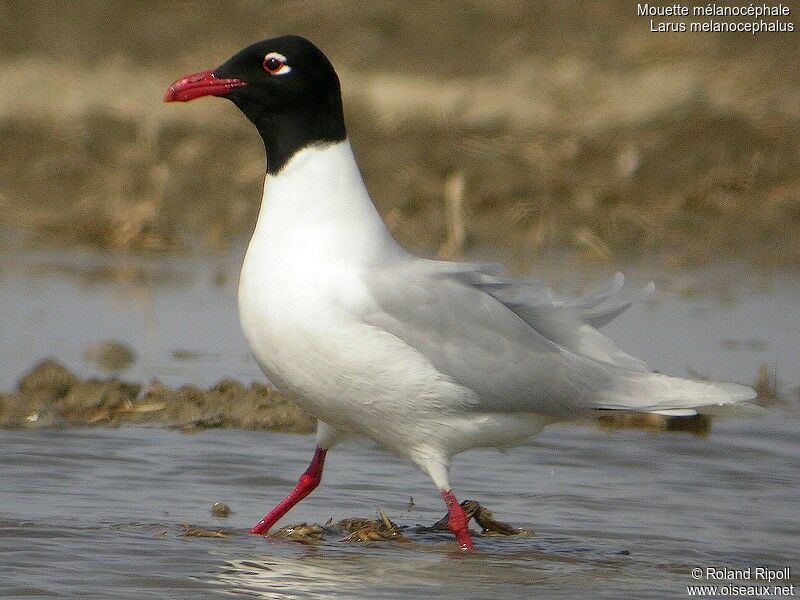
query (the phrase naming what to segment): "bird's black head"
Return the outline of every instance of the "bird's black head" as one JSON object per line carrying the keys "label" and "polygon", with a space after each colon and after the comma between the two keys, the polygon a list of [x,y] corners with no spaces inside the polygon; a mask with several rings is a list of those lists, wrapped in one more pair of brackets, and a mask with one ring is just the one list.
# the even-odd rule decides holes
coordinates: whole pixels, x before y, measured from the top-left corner
{"label": "bird's black head", "polygon": [[276,174],[297,151],[307,146],[341,141],[346,138],[339,80],[332,65],[325,55],[309,41],[299,36],[283,36],[254,44],[240,51],[216,69],[187,76],[173,83],[166,92],[165,101],[187,101],[204,96],[212,95],[226,97],[234,103],[257,128],[263,138],[267,154],[267,172]]}

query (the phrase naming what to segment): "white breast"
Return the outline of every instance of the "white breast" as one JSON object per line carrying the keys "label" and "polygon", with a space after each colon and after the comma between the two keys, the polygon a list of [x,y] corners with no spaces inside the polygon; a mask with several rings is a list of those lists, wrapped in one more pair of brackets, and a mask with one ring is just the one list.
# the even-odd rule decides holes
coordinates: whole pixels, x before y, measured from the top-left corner
{"label": "white breast", "polygon": [[427,358],[396,337],[359,319],[353,308],[371,304],[361,276],[364,269],[411,258],[390,236],[368,195],[347,141],[337,144],[303,150],[276,176],[267,176],[260,215],[242,269],[239,290],[239,309],[244,334],[260,366],[275,385],[296,396],[306,410],[334,427],[369,436],[390,449],[420,462],[419,454],[441,447],[447,454],[480,445],[504,444],[542,426],[526,417],[483,415],[464,410],[476,402],[475,394],[439,373]]}
{"label": "white breast", "polygon": [[[390,415],[412,409],[414,395],[432,392],[424,388],[436,385],[441,378],[426,359],[392,336],[357,321],[345,308],[358,303],[358,297],[366,294],[359,276],[360,268],[397,260],[405,255],[386,229],[366,191],[348,142],[303,150],[276,176],[267,176],[260,216],[242,268],[239,291],[240,315],[244,334],[259,364],[273,383],[298,397],[312,414],[336,426],[360,429],[369,436]],[[408,382],[399,388],[396,381]]]}

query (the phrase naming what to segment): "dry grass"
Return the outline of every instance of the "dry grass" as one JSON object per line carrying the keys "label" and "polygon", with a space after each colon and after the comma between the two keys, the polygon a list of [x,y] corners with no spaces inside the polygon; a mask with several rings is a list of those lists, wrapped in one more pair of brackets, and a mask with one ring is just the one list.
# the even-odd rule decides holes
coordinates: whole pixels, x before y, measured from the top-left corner
{"label": "dry grass", "polygon": [[334,0],[308,5],[292,1],[276,2],[266,20],[262,3],[255,0],[213,1],[200,8],[159,0],[118,10],[103,2],[45,2],[8,5],[0,22],[0,68],[4,81],[25,82],[0,92],[0,134],[7,150],[0,168],[0,226],[13,233],[0,239],[17,244],[21,230],[28,241],[141,251],[218,250],[247,235],[255,219],[263,170],[258,137],[230,106],[219,100],[166,108],[160,101],[165,85],[184,72],[212,66],[248,42],[291,30],[316,40],[340,68],[350,131],[372,194],[399,240],[416,251],[451,256],[493,248],[526,264],[540,254],[569,252],[593,262],[658,252],[670,265],[701,262],[720,254],[744,256],[765,264],[795,267],[800,257],[800,61],[793,35],[650,34],[629,3],[515,2],[423,3],[412,9],[393,2],[348,3]]}

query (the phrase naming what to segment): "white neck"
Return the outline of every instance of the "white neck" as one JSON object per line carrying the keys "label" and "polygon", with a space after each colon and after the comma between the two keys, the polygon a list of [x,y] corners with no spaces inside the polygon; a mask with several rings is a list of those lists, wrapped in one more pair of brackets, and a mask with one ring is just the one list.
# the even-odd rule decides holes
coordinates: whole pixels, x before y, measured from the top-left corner
{"label": "white neck", "polygon": [[285,258],[344,261],[357,264],[370,264],[396,256],[401,250],[389,233],[368,194],[348,140],[338,143],[306,148],[295,155],[279,173],[267,176],[260,212],[248,253],[268,253],[271,259]]}

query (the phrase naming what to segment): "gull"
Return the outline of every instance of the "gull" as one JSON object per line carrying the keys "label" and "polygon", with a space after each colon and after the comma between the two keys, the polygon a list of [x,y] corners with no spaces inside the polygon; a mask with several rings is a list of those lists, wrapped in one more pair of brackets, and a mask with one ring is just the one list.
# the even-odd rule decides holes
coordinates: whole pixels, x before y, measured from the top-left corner
{"label": "gull", "polygon": [[346,132],[339,79],[330,61],[314,44],[299,36],[284,36],[256,43],[238,52],[218,68],[183,77],[169,86],[164,100],[185,102],[208,95],[230,99],[258,129],[266,150],[266,175],[261,208],[241,271],[238,295],[241,326],[253,355],[271,383],[292,396],[318,421],[314,458],[292,492],[250,530],[262,536],[295,505],[319,485],[327,452],[346,436],[364,436],[413,463],[428,475],[441,493],[448,510],[448,526],[463,551],[474,550],[466,517],[449,483],[449,462],[455,454],[477,447],[507,448],[524,443],[548,424],[617,410],[674,415],[720,412],[755,398],[754,390],[738,384],[688,380],[653,372],[643,361],[625,352],[598,330],[652,290],[652,284],[637,293],[622,292],[624,277],[618,273],[604,290],[576,301],[559,298],[541,282],[513,279],[496,265],[423,259],[407,251],[393,239],[368,194]]}

